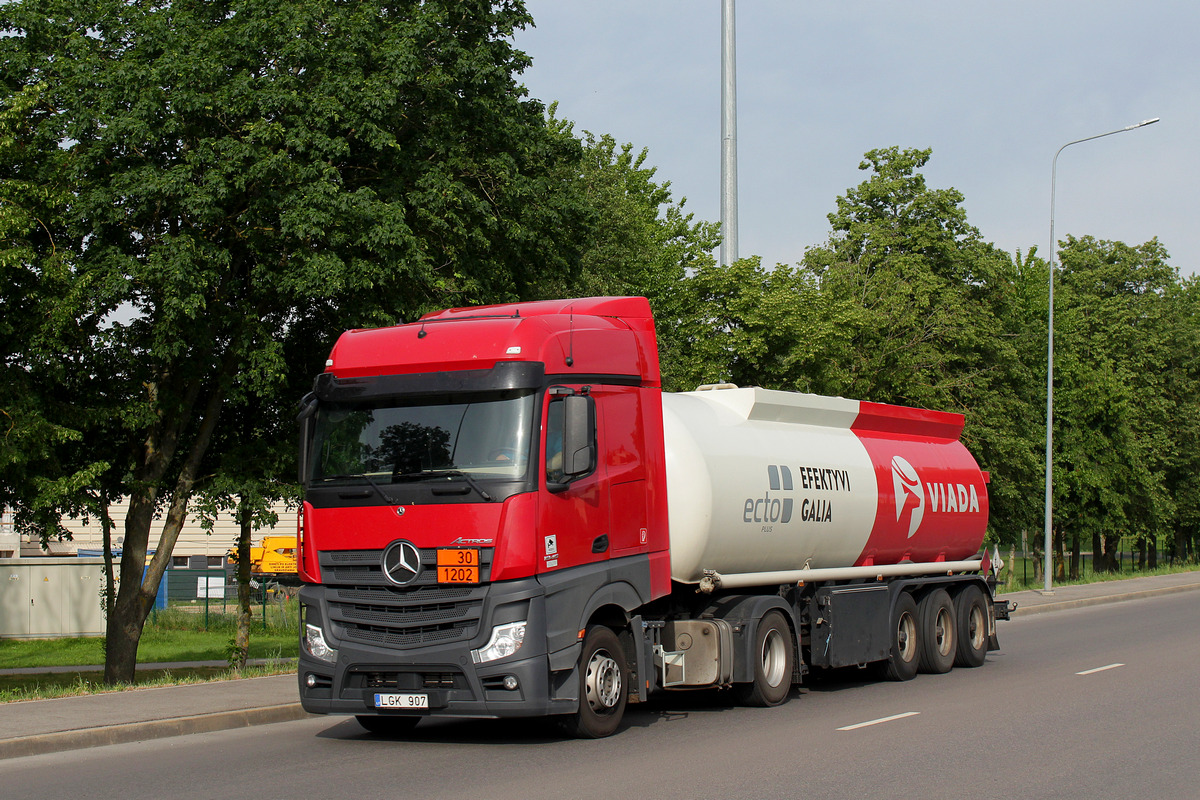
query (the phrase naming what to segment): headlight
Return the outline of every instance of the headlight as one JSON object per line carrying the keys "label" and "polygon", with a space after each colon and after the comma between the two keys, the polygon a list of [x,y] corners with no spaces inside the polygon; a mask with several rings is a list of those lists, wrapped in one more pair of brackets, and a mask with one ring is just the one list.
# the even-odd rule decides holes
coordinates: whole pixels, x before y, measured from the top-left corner
{"label": "headlight", "polygon": [[306,624],[306,634],[305,641],[307,652],[315,658],[331,663],[337,662],[337,650],[329,646],[326,642],[321,628],[311,624]]}
{"label": "headlight", "polygon": [[479,664],[492,661],[509,656],[515,653],[521,648],[525,636],[526,622],[521,621],[497,626],[493,628],[491,636],[488,642],[484,647],[472,651],[472,656],[475,663]]}

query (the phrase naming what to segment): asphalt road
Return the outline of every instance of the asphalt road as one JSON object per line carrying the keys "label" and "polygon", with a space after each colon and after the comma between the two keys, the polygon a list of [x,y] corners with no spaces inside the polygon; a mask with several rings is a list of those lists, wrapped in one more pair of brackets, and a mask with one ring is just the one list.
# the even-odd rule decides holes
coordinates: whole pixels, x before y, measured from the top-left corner
{"label": "asphalt road", "polygon": [[464,722],[426,723],[399,740],[370,737],[351,719],[323,718],[0,761],[0,783],[5,797],[154,799],[255,797],[522,798],[818,798],[851,797],[928,798],[1194,798],[1200,796],[1200,779],[1193,766],[1200,742],[1200,594],[1186,593],[1015,619],[1000,626],[1002,650],[989,654],[986,665],[900,684],[861,682],[850,672],[795,693],[788,705],[773,709],[741,709],[714,693],[680,695],[629,711],[626,728],[608,740],[560,740],[544,723]]}

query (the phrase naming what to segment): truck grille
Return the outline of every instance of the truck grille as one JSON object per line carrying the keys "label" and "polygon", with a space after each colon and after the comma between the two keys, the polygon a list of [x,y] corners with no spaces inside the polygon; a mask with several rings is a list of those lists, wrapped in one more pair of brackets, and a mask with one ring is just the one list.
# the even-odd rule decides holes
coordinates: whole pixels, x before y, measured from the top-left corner
{"label": "truck grille", "polygon": [[421,549],[422,571],[410,586],[396,587],[384,577],[381,565],[383,550],[345,551],[328,551],[318,554],[333,631],[340,638],[378,647],[405,649],[470,640],[478,632],[492,559],[491,548],[480,548],[480,585],[437,584],[436,549]]}

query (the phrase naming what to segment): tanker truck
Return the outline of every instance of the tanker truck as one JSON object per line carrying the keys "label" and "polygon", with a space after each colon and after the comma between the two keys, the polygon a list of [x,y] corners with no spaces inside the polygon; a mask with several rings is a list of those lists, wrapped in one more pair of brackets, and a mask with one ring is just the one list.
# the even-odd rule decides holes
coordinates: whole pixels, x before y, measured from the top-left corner
{"label": "tanker truck", "polygon": [[719,385],[681,393],[663,393],[654,322],[647,299],[618,296],[446,310],[400,326],[344,332],[301,406],[300,472],[305,494],[299,525],[301,643],[298,676],[302,706],[311,713],[353,715],[370,732],[396,732],[427,718],[558,717],[569,735],[598,738],[618,730],[627,706],[666,692],[716,687],[756,707],[778,705],[815,671],[857,667],[893,681],[983,664],[1005,606],[994,601],[995,574],[982,544],[988,517],[987,477],[960,441],[962,415],[831,397]]}

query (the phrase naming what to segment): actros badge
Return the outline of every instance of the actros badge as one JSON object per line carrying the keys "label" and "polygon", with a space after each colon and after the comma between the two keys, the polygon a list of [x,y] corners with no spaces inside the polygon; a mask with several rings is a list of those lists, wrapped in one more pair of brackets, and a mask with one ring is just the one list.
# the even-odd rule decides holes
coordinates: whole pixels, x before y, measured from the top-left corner
{"label": "actros badge", "polygon": [[421,555],[419,549],[409,541],[400,540],[394,542],[385,549],[381,562],[383,574],[388,581],[397,586],[406,586],[412,583],[419,575],[421,571]]}

